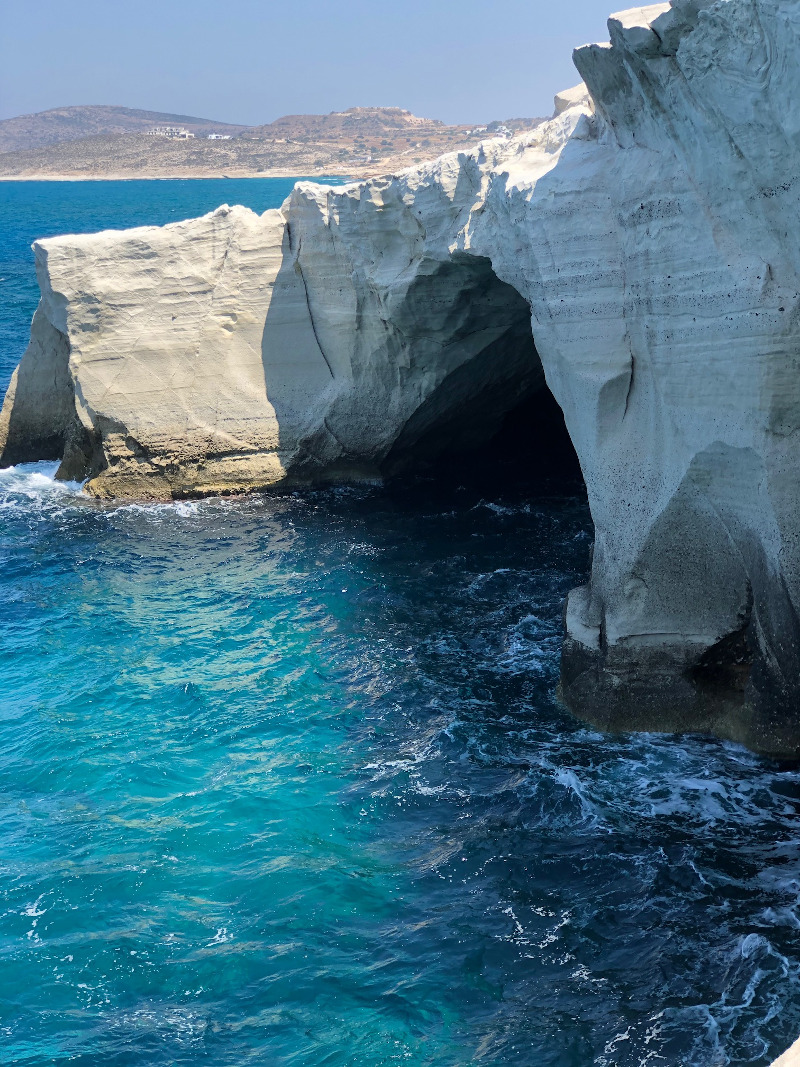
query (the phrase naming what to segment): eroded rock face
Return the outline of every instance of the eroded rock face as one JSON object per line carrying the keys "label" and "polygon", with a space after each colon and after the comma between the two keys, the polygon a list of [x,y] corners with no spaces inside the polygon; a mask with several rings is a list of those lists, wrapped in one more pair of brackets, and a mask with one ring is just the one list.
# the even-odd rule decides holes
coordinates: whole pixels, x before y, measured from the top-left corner
{"label": "eroded rock face", "polygon": [[167,226],[53,239],[34,246],[42,296],[35,318],[33,336],[2,411],[7,434],[2,459],[14,461],[41,457],[42,429],[33,430],[29,410],[39,411],[40,420],[57,405],[39,400],[42,388],[53,390],[49,375],[38,370],[44,364],[42,333],[53,340],[48,355],[57,383],[67,381],[72,418],[60,406],[52,437],[62,439],[62,477],[89,478],[88,490],[99,496],[156,498],[269,484],[282,477],[278,420],[266,392],[262,345],[266,312],[276,289],[284,292],[282,329],[292,334],[291,373],[311,387],[325,367],[308,326],[302,284],[280,274],[285,223],[278,210],[260,217],[242,208],[224,208],[202,219]]}
{"label": "eroded rock face", "polygon": [[[441,429],[441,447],[451,448],[460,433],[473,445],[491,437],[508,411],[545,383],[531,334],[529,306],[522,295],[495,275],[488,258],[452,252],[445,241],[425,242],[421,223],[387,182],[388,202],[374,200],[361,211],[362,186],[341,201],[349,215],[337,234],[325,190],[306,184],[283,209],[259,216],[242,207],[224,207],[203,218],[167,226],[41,241],[34,245],[42,293],[30,344],[7,396],[0,422],[3,463],[64,455],[60,477],[88,478],[87,491],[101,497],[156,499],[258,488],[285,482],[375,478],[399,466],[424,436],[429,449],[437,447],[432,429]],[[369,240],[359,232],[368,212],[375,216]],[[452,203],[438,185],[439,209]]]}
{"label": "eroded rock face", "polygon": [[592,164],[596,179],[584,192],[591,232],[603,236],[608,274],[615,279],[604,300],[577,310],[601,320],[590,366],[581,360],[581,347],[562,340],[557,357],[535,334],[584,466],[597,530],[591,584],[569,597],[563,683],[567,701],[606,726],[709,729],[768,752],[797,754],[800,739],[798,593],[798,427],[798,187],[793,173],[798,150],[799,10],[795,3],[740,0],[707,5],[691,1],[610,19],[611,46],[579,49],[575,58],[598,106]]}
{"label": "eroded rock face", "polygon": [[[43,294],[32,339],[0,418],[4,461],[49,454],[63,443],[65,475],[89,475],[88,490],[102,496],[166,496],[249,488],[282,482],[375,476],[396,468],[422,443],[430,449],[488,438],[508,410],[547,383],[561,406],[583,470],[597,532],[590,582],[568,598],[562,684],[564,700],[578,713],[610,728],[709,729],[773,754],[800,755],[799,464],[800,397],[798,152],[800,133],[800,9],[794,0],[677,0],[611,17],[609,44],[578,48],[575,61],[587,87],[558,96],[555,118],[531,133],[380,180],[336,189],[302,183],[280,210],[259,217],[238,207],[166,228],[43,241],[36,248]],[[46,387],[37,367],[54,368]]]}

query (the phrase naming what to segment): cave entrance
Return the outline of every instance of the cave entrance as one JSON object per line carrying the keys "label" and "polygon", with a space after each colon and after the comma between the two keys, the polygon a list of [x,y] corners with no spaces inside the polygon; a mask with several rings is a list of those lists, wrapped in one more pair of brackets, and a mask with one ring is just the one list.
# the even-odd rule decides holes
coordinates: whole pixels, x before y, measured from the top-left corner
{"label": "cave entrance", "polygon": [[382,472],[389,482],[407,482],[417,480],[459,483],[494,489],[574,493],[584,489],[580,466],[560,408],[548,388],[532,334],[529,304],[513,287],[499,280],[488,259],[460,253],[444,263],[431,264],[419,273],[394,317],[406,339],[410,361],[427,358],[432,342],[438,346],[434,359],[450,363],[452,369],[409,419],[383,463]]}

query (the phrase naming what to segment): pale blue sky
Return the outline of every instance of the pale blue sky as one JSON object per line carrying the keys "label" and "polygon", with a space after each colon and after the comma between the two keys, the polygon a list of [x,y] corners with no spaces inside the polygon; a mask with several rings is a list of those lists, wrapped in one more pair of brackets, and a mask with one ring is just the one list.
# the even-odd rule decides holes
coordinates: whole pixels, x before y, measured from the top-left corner
{"label": "pale blue sky", "polygon": [[493,0],[342,0],[333,3],[322,0],[226,0],[21,0],[0,0],[0,118],[71,104],[109,104],[182,113],[248,124],[264,123],[287,113],[327,112],[357,105],[394,105],[449,122],[487,121],[496,118],[550,114],[553,93],[578,81],[570,59],[573,46],[606,38],[605,19],[612,9],[607,0]]}

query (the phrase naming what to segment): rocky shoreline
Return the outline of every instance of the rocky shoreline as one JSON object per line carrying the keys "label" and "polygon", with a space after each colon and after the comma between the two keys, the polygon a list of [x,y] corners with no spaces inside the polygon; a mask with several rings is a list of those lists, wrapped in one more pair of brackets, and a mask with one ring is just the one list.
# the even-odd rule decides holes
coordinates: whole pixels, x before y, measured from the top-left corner
{"label": "rocky shoreline", "polygon": [[[786,109],[769,103],[789,98],[794,74],[788,58],[769,68],[768,49],[780,37],[785,1],[763,5],[757,32],[748,0],[702,6],[692,0],[612,17],[610,45],[579,48],[575,60],[587,84],[557,98],[556,117],[535,130],[391,176],[337,188],[300,182],[281,210],[260,216],[236,206],[168,227],[49,239],[34,245],[42,297],[28,350],[11,384],[0,423],[3,462],[60,457],[62,477],[87,479],[87,491],[100,497],[160,499],[317,482],[381,478],[413,459],[489,440],[509,413],[549,387],[559,403],[583,470],[596,530],[591,583],[570,595],[566,616],[562,697],[577,713],[609,729],[704,730],[783,758],[800,755],[800,668],[798,496],[790,471],[797,468],[798,388],[792,369],[797,344],[798,264],[787,234],[797,193],[785,175]],[[740,86],[745,26],[748,55],[761,48],[775,84]]]}
{"label": "rocky shoreline", "polygon": [[557,98],[556,116],[532,132],[479,146],[391,176],[337,188],[300,182],[282,208],[260,216],[237,206],[171,226],[40,241],[35,246],[42,300],[0,418],[2,463],[58,457],[63,477],[87,479],[87,491],[101,498],[157,499],[387,476],[422,455],[429,459],[489,440],[509,414],[550,390],[560,405],[584,475],[596,531],[590,584],[571,593],[566,609],[561,695],[573,712],[608,729],[701,730],[741,741],[758,751],[787,759],[800,757],[800,560],[798,471],[800,298],[797,184],[798,28],[790,1],[676,1],[611,17],[609,44],[580,47],[574,57],[585,84]]}
{"label": "rocky shoreline", "polygon": [[[13,378],[0,417],[0,463],[59,458],[61,478],[86,480],[86,491],[103,499],[166,499],[324,482],[385,479],[415,461],[482,447],[521,404],[535,421],[537,397],[556,397],[583,471],[596,532],[590,583],[571,592],[566,606],[561,696],[575,714],[610,730],[694,730],[732,738],[773,757],[800,758],[800,375],[799,130],[800,26],[791,0],[677,0],[612,16],[609,44],[580,47],[574,56],[584,84],[556,98],[556,115],[532,132],[478,146],[399,173],[337,188],[300,182],[281,209],[261,214],[227,205],[200,219],[160,227],[45,240],[34,244],[41,295],[28,348]],[[799,1062],[796,1047],[779,1064]]]}

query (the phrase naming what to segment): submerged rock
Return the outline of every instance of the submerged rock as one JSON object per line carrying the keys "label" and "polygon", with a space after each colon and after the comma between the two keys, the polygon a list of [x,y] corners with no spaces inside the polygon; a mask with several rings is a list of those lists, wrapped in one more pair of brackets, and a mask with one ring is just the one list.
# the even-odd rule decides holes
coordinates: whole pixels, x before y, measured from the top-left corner
{"label": "submerged rock", "polygon": [[2,461],[62,456],[63,477],[88,477],[87,489],[99,496],[167,497],[334,479],[379,477],[411,460],[488,440],[509,411],[548,385],[561,407],[585,477],[596,533],[590,583],[572,593],[567,605],[561,693],[571,709],[607,728],[706,729],[776,755],[800,755],[800,555],[798,431],[800,427],[800,255],[797,166],[800,143],[800,10],[794,0],[677,0],[611,17],[609,44],[580,47],[574,57],[586,85],[557,97],[555,118],[532,132],[379,180],[335,189],[301,182],[281,210],[262,215],[227,206],[202,219],[166,227],[45,240],[35,245],[42,297],[27,350],[0,418]]}

